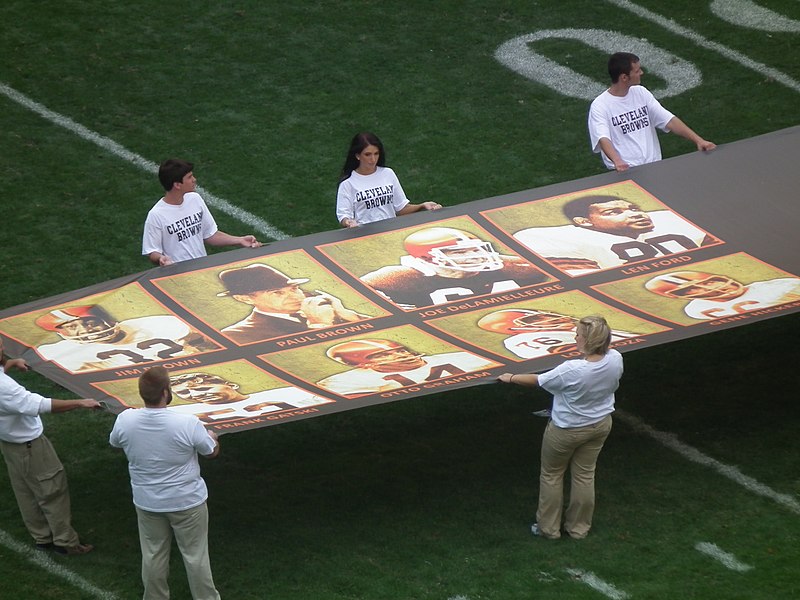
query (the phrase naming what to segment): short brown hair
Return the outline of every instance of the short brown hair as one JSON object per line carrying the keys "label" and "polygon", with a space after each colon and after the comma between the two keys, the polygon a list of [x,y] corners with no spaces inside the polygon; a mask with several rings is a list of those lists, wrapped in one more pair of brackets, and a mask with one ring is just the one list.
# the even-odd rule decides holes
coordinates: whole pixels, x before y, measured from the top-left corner
{"label": "short brown hair", "polygon": [[181,183],[183,179],[188,173],[192,172],[194,167],[193,163],[183,160],[174,158],[170,158],[161,163],[158,174],[159,180],[162,186],[166,191],[170,191],[173,187],[175,183]]}
{"label": "short brown hair", "polygon": [[138,382],[139,393],[146,406],[157,405],[161,402],[164,390],[170,389],[170,380],[168,372],[164,367],[156,366],[145,371],[140,377]]}

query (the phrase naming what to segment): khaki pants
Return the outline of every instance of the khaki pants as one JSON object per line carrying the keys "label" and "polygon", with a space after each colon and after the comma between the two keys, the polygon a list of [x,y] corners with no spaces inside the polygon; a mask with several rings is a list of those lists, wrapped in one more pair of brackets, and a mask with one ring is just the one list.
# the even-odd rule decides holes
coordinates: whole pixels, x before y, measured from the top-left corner
{"label": "khaki pants", "polygon": [[220,596],[215,587],[212,576],[208,551],[208,506],[204,503],[196,507],[182,511],[164,513],[152,512],[136,508],[142,556],[142,578],[144,586],[143,600],[166,600],[170,598],[167,580],[169,572],[169,562],[173,532],[183,559],[193,600],[219,600]]}
{"label": "khaki pants", "polygon": [[544,537],[555,539],[561,536],[560,526],[563,508],[563,487],[565,471],[569,466],[571,477],[570,498],[565,517],[565,530],[572,538],[582,538],[587,535],[591,527],[595,503],[595,473],[597,458],[612,428],[612,419],[609,415],[597,423],[589,426],[576,428],[559,428],[550,421],[546,428],[542,442],[539,502],[537,513],[537,522]]}
{"label": "khaki pants", "polygon": [[29,532],[37,544],[53,543],[59,546],[69,547],[79,544],[79,536],[71,525],[71,511],[69,491],[65,471],[50,441],[43,435],[31,442],[19,444],[1,441],[0,447],[8,469],[10,481],[24,522]]}

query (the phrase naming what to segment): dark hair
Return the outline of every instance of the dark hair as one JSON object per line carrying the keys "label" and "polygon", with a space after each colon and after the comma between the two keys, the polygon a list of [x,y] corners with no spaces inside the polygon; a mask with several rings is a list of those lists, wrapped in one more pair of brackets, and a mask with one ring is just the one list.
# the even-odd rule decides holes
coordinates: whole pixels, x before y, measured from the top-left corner
{"label": "dark hair", "polygon": [[366,147],[371,145],[376,146],[379,150],[378,166],[385,166],[386,160],[386,153],[382,143],[378,137],[373,133],[369,132],[362,132],[355,135],[351,141],[344,165],[340,174],[339,183],[349,178],[353,171],[359,166],[359,162],[355,155],[361,153]]}
{"label": "dark hair", "polygon": [[611,55],[608,61],[608,72],[611,78],[612,83],[617,83],[619,78],[622,74],[629,75],[632,69],[632,64],[640,62],[639,57],[634,54],[626,52],[619,52]]}
{"label": "dark hair", "polygon": [[166,160],[160,165],[158,175],[160,183],[166,191],[170,191],[175,183],[181,183],[184,177],[189,173],[193,171],[194,164],[180,159],[171,158]]}
{"label": "dark hair", "polygon": [[146,406],[157,406],[161,402],[164,390],[170,389],[170,379],[168,371],[164,367],[156,366],[145,371],[140,377],[138,383],[139,393]]}
{"label": "dark hair", "polygon": [[595,195],[576,198],[568,202],[563,206],[562,210],[565,216],[571,221],[578,217],[588,218],[590,207],[596,204],[602,204],[608,202],[621,200],[620,197],[607,195]]}

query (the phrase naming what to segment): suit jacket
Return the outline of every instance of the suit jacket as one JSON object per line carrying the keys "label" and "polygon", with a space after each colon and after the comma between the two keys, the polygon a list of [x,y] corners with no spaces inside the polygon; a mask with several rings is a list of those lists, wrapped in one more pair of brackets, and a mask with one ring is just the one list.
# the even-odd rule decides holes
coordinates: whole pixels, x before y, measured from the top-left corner
{"label": "suit jacket", "polygon": [[254,311],[249,316],[239,322],[222,329],[222,333],[226,335],[238,344],[246,344],[286,335],[299,333],[309,330],[309,326],[302,317],[300,322],[264,314]]}

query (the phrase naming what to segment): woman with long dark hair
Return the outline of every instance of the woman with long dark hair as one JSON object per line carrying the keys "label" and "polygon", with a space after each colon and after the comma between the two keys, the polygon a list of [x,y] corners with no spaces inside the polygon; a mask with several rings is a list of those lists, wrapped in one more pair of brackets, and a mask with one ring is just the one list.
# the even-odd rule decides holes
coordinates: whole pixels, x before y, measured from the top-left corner
{"label": "woman with long dark hair", "polygon": [[339,181],[336,212],[338,221],[342,227],[351,227],[424,210],[435,210],[442,207],[438,203],[430,202],[414,204],[409,201],[394,171],[386,166],[386,154],[382,143],[376,135],[370,132],[362,132],[355,135],[351,142]]}

